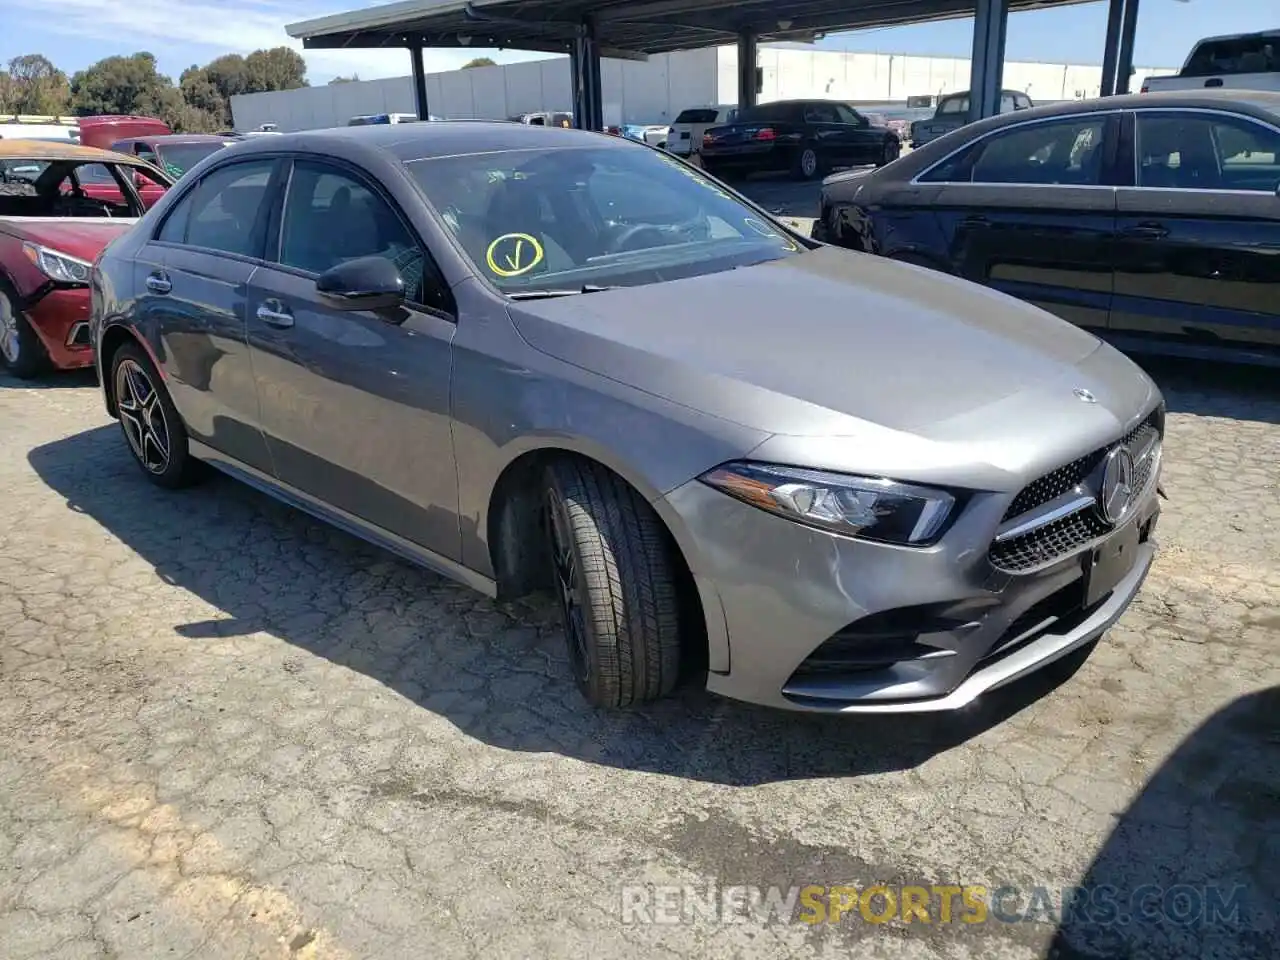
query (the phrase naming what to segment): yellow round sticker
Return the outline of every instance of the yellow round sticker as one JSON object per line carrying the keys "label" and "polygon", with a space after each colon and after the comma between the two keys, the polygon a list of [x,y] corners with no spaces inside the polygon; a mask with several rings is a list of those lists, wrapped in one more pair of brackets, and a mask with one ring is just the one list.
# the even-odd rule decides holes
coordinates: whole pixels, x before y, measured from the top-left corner
{"label": "yellow round sticker", "polygon": [[486,254],[487,266],[495,275],[506,278],[520,276],[533,269],[544,259],[544,249],[536,238],[526,233],[509,233],[498,237],[489,244]]}

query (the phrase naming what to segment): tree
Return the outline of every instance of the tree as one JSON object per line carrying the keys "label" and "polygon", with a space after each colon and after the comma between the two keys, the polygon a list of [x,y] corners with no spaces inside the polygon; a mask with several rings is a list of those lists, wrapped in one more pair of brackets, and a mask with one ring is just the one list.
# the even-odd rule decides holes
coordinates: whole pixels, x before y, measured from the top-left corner
{"label": "tree", "polygon": [[60,115],[68,112],[70,93],[66,75],[44,56],[36,53],[15,57],[9,61],[4,93],[5,109],[9,112],[21,114]]}
{"label": "tree", "polygon": [[244,60],[248,84],[247,92],[260,92],[295,89],[307,86],[305,59],[292,48],[281,46],[252,52]]}
{"label": "tree", "polygon": [[496,62],[492,58],[482,56],[473,59],[463,65],[462,69],[474,68],[478,67],[497,66]]}
{"label": "tree", "polygon": [[71,81],[71,105],[78,115],[115,114],[130,114],[157,117],[167,121],[178,114],[184,105],[182,95],[168,77],[157,73],[155,56],[147,52],[141,52],[128,56],[110,56],[75,74]]}

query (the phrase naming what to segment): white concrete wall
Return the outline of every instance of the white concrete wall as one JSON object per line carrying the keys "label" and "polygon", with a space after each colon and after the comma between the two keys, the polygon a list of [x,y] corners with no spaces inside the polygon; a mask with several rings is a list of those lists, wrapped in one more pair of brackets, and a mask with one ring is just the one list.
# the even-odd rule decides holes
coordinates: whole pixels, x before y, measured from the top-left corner
{"label": "white concrete wall", "polygon": [[[427,75],[428,108],[434,116],[452,119],[469,118],[498,119],[541,110],[572,110],[572,99],[568,57],[554,57],[543,60]],[[717,50],[712,48],[651,57],[647,62],[608,60],[601,62],[605,123],[668,122],[689,103],[713,102],[717,88],[716,74]],[[294,90],[235,96],[231,103],[235,128],[248,131],[266,122],[277,123],[282,131],[345,125],[352,116],[388,112],[414,113],[412,82],[409,77],[352,82]]]}
{"label": "white concrete wall", "polygon": [[[764,78],[760,101],[817,96],[856,101],[904,101],[908,96],[963,91],[970,85],[968,59],[853,53],[783,45],[762,47],[758,55]],[[606,60],[601,64],[605,123],[669,123],[686,106],[737,102],[736,46],[655,55],[645,62]],[[500,119],[532,111],[572,109],[568,58],[556,58],[427,75],[427,92],[431,114],[442,117]],[[248,131],[268,121],[284,131],[344,125],[353,115],[414,111],[411,79],[403,77],[232,97],[235,128]],[[1023,90],[1035,101],[1093,97],[1099,94],[1101,67],[1094,66],[1010,62],[1006,64],[1005,87]],[[1138,68],[1134,90],[1147,74],[1176,72],[1176,68]]]}
{"label": "white concrete wall", "polygon": [[[969,89],[970,61],[966,58],[917,57],[904,55],[852,53],[780,46],[760,48],[757,62],[763,73],[759,101],[814,97],[871,102],[905,101],[908,96],[944,94]],[[1004,88],[1024,91],[1035,101],[1090,98],[1100,95],[1101,66],[1053,64],[1008,61],[1005,66]],[[737,102],[737,48],[731,46],[719,48],[717,69],[719,102]],[[1176,72],[1177,68],[1137,68],[1132,87],[1136,91],[1144,76],[1156,73]]]}

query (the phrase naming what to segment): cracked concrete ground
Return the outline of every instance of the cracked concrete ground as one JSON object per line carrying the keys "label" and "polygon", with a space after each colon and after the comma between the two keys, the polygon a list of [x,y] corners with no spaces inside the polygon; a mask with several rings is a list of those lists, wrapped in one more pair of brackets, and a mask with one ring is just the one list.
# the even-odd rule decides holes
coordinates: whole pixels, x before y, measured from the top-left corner
{"label": "cracked concrete ground", "polygon": [[[411,567],[223,478],[179,495],[154,490],[136,471],[90,380],[71,375],[37,389],[0,376],[0,486],[8,505],[0,532],[0,958],[101,958],[837,957],[1280,957],[1280,693],[1280,395],[1266,374],[1186,366],[1155,369],[1170,402],[1163,551],[1139,601],[1090,654],[1002,693],[964,715],[884,722],[789,715],[724,702],[697,691],[632,714],[596,715],[578,700],[546,605],[501,606]],[[869,924],[854,913],[839,923],[720,922],[696,911],[677,925],[623,921],[624,885],[760,885],[911,884],[1117,888],[1121,900],[1144,891],[1242,890],[1234,916],[1191,924],[1174,904],[1162,918],[1108,924],[1105,916],[1035,914],[1035,922]]]}

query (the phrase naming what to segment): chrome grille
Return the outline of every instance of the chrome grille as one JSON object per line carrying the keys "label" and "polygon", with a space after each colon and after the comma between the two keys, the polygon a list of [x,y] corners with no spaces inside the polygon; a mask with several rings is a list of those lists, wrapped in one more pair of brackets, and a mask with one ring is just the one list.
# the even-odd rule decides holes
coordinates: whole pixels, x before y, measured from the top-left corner
{"label": "chrome grille", "polygon": [[1023,536],[992,545],[989,558],[995,567],[1008,572],[1022,572],[1044,565],[1068,554],[1082,545],[1105,535],[1110,528],[1093,510],[1084,510],[1049,524]]}
{"label": "chrome grille", "polygon": [[[992,565],[1005,572],[1020,573],[1040,567],[1066,556],[1083,546],[1106,535],[1112,529],[1093,509],[1084,509],[1007,540],[993,542],[988,555]],[[1113,443],[1075,460],[1035,480],[1019,493],[1003,517],[1005,523],[1044,506],[1086,484],[1105,458]],[[1120,440],[1139,456],[1162,438],[1163,409],[1158,409]],[[1154,455],[1139,460],[1133,483],[1137,490],[1145,489],[1150,480],[1151,472],[1158,460]]]}

